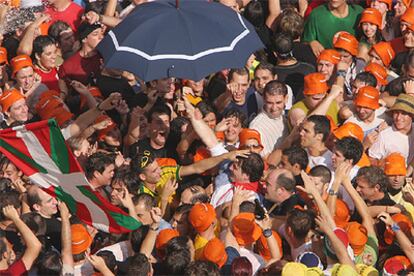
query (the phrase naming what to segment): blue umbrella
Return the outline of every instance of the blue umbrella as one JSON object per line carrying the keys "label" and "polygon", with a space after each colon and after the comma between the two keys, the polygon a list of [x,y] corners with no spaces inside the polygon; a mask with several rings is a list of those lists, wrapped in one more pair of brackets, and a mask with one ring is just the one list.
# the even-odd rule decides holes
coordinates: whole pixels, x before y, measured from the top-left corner
{"label": "blue umbrella", "polygon": [[175,77],[185,79],[199,80],[208,75],[226,68],[239,68],[244,66],[247,59],[253,52],[264,47],[260,39],[251,24],[239,14],[222,4],[203,1],[188,0],[190,1],[157,1],[141,4],[117,26],[108,33],[98,46],[106,67],[132,72],[143,80],[147,81],[169,77]]}

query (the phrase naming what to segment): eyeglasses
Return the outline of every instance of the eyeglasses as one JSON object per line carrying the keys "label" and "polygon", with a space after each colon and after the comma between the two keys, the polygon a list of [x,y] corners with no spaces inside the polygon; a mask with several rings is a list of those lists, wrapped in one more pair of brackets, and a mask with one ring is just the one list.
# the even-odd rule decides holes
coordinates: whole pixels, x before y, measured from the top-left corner
{"label": "eyeglasses", "polygon": [[151,152],[147,150],[146,149],[143,153],[143,157],[142,155],[140,165],[141,168],[145,168],[148,164],[149,160],[150,160]]}

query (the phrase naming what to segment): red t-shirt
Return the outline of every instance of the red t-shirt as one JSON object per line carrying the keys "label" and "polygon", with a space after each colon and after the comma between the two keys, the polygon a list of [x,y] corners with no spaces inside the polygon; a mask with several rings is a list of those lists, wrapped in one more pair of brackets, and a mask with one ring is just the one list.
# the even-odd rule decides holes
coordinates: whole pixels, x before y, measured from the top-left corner
{"label": "red t-shirt", "polygon": [[0,270],[0,275],[3,276],[14,276],[25,275],[27,274],[27,270],[22,260],[20,259],[16,261],[5,270]]}
{"label": "red t-shirt", "polygon": [[47,13],[51,16],[51,20],[50,24],[52,24],[57,21],[60,20],[65,22],[69,24],[75,33],[81,21],[81,17],[83,13],[83,8],[76,4],[72,2],[64,11],[57,11],[52,7],[47,7],[46,12]]}
{"label": "red t-shirt", "polygon": [[55,68],[51,69],[49,72],[45,72],[40,69],[36,67],[34,69],[37,74],[40,75],[41,79],[41,83],[45,84],[50,90],[60,91],[59,87],[58,82],[59,78],[57,69]]}
{"label": "red t-shirt", "polygon": [[91,75],[97,76],[100,70],[100,56],[97,54],[91,57],[85,58],[81,57],[79,51],[73,55],[63,62],[59,69],[59,78],[66,81],[67,85],[69,85],[68,81],[75,80],[84,83],[82,84],[87,84],[89,79]]}

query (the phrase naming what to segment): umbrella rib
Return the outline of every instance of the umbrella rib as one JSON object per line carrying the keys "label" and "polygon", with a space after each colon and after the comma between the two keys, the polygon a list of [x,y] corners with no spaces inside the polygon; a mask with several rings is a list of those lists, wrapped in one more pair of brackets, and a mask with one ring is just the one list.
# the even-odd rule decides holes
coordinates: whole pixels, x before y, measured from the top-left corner
{"label": "umbrella rib", "polygon": [[239,19],[245,30],[241,33],[231,42],[229,46],[224,46],[206,50],[198,53],[194,55],[170,54],[150,55],[140,50],[132,48],[133,47],[123,46],[119,45],[119,43],[112,29],[108,34],[112,40],[117,51],[123,51],[132,53],[142,57],[147,60],[156,60],[171,59],[192,60],[196,60],[205,56],[217,53],[229,51],[233,50],[239,41],[240,41],[250,33],[249,29],[246,26],[241,18],[242,17],[238,14]]}

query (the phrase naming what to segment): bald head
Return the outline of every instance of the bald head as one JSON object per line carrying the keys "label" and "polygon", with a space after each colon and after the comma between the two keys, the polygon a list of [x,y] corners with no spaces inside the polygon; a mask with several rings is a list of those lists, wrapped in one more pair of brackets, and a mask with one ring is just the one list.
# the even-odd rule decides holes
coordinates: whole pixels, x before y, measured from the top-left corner
{"label": "bald head", "polygon": [[295,189],[296,184],[294,176],[292,172],[286,169],[275,169],[270,172],[266,181],[272,184],[277,184],[278,187],[282,187],[286,190],[292,193]]}

